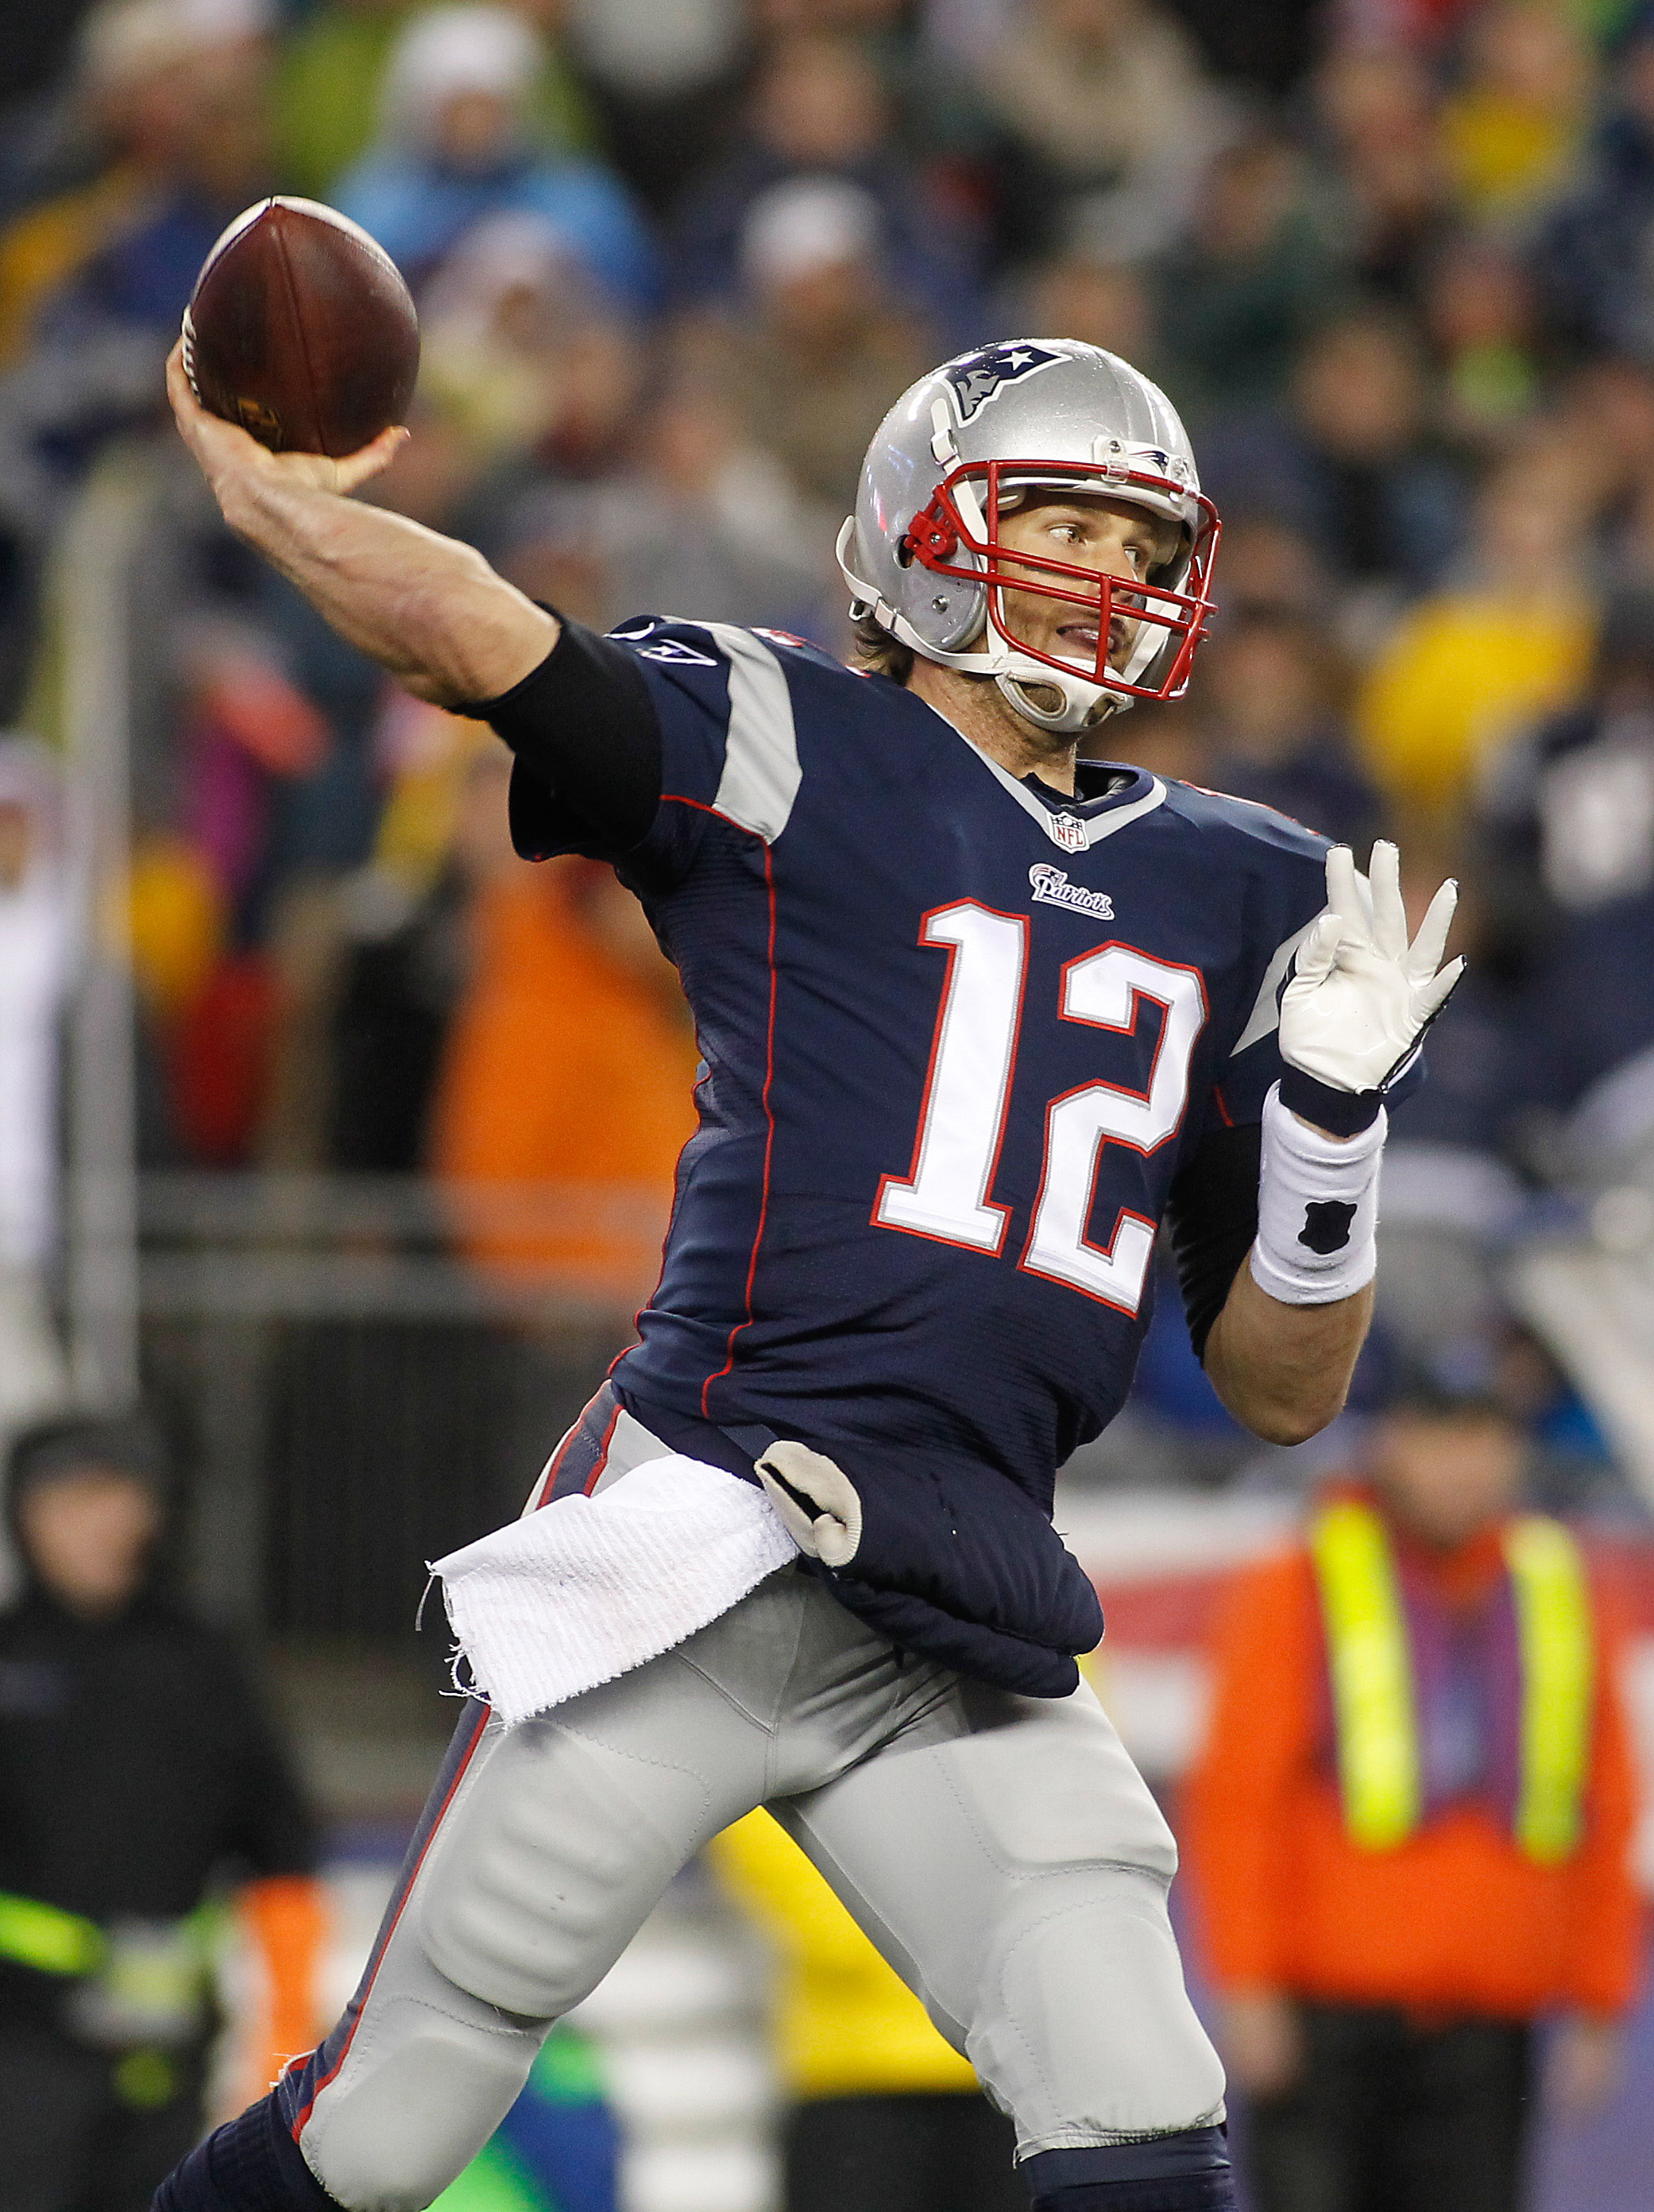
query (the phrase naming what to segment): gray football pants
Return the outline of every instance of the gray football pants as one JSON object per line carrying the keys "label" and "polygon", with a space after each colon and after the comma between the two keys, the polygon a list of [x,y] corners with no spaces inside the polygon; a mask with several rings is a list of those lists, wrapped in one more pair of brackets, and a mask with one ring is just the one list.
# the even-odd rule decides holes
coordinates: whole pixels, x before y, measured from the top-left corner
{"label": "gray football pants", "polygon": [[550,2025],[596,1986],[683,1864],[723,1826],[762,1804],[781,1820],[1017,2124],[1019,2155],[1194,2129],[1221,2117],[1222,2069],[1188,2002],[1165,1905],[1177,1853],[1168,1828],[1089,1687],[1063,1700],[1026,1699],[986,1688],[897,1650],[857,1621],[801,1568],[787,1567],[679,1648],[517,1729],[483,1728],[391,1919],[352,2029],[341,2032],[299,2139],[309,2166],[331,2195],[355,2212],[412,2212],[429,2204],[477,2151],[514,2100]]}

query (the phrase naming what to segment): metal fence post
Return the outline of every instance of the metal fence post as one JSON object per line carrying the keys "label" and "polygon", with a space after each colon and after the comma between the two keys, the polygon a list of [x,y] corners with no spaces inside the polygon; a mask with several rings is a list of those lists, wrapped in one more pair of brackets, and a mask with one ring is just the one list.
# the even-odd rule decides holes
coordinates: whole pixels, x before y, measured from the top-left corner
{"label": "metal fence post", "polygon": [[64,533],[58,582],[69,847],[82,904],[83,963],[66,1033],[65,1282],[70,1370],[74,1395],[82,1403],[119,1407],[134,1402],[139,1390],[133,1003],[125,928],[130,829],[130,580],[153,482],[153,463],[139,448],[112,453],[94,471]]}

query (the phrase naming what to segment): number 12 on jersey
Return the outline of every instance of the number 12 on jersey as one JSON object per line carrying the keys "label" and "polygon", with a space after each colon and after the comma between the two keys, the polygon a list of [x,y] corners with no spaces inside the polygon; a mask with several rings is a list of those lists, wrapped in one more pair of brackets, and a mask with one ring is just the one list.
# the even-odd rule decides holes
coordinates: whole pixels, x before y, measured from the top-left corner
{"label": "number 12 on jersey", "polygon": [[[1187,1103],[1191,1057],[1207,1015],[1202,980],[1196,969],[1161,962],[1132,947],[1112,943],[1069,961],[1061,972],[1060,1018],[1132,1036],[1145,999],[1164,1009],[1161,1032],[1146,1092],[1093,1080],[1046,1105],[1043,1164],[1030,1235],[1019,1266],[1067,1285],[1132,1315],[1139,1310],[1152,1256],[1156,1224],[1140,1213],[1121,1207],[1106,1247],[1086,1238],[1105,1147],[1110,1141],[1147,1155],[1177,1133]],[[920,942],[947,951],[948,964],[910,1175],[883,1178],[872,1217],[876,1224],[999,1255],[1012,1209],[991,1200],[1025,1015],[1028,920],[964,900],[925,916]]]}

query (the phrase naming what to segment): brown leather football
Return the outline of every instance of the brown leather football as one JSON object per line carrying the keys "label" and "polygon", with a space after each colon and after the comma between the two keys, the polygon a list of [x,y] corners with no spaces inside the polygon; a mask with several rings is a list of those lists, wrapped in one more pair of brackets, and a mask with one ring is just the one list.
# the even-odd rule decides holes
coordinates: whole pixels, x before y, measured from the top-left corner
{"label": "brown leather football", "polygon": [[392,261],[367,232],[331,209],[307,199],[277,195],[251,206],[223,232],[202,268],[183,322],[184,366],[200,404],[216,416],[240,423],[268,448],[345,457],[366,445],[387,426],[404,421],[420,362],[417,317],[408,288]]}

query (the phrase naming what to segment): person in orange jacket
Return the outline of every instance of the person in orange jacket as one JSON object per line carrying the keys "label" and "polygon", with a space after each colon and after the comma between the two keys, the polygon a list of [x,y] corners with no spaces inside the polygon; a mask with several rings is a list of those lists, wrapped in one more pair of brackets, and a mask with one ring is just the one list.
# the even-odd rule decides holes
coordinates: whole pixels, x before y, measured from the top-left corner
{"label": "person in orange jacket", "polygon": [[[465,859],[477,888],[470,915],[472,970],[447,1036],[431,1114],[429,1155],[468,1256],[502,1284],[561,1275],[570,1286],[631,1307],[646,1296],[658,1273],[678,1156],[695,1128],[696,1040],[678,981],[635,903],[606,865],[570,857],[540,866],[519,860],[508,848],[504,799],[510,757],[496,744],[472,757],[465,781]],[[506,1204],[489,1203],[490,1185],[506,1192]]]}
{"label": "person in orange jacket", "polygon": [[1560,2107],[1582,2113],[1611,2093],[1639,1953],[1639,1904],[1629,1865],[1636,1789],[1617,1686],[1620,1641],[1608,1605],[1560,1522],[1514,1510],[1524,1466],[1524,1437],[1490,1391],[1414,1375],[1377,1428],[1361,1483],[1335,1490],[1315,1508],[1304,1540],[1239,1577],[1217,1640],[1215,1696],[1207,1743],[1188,1788],[1183,1832],[1231,2084],[1249,2098],[1250,2183],[1258,2212],[1516,2212],[1533,2098],[1535,2022],[1558,2016],[1548,2091]]}

